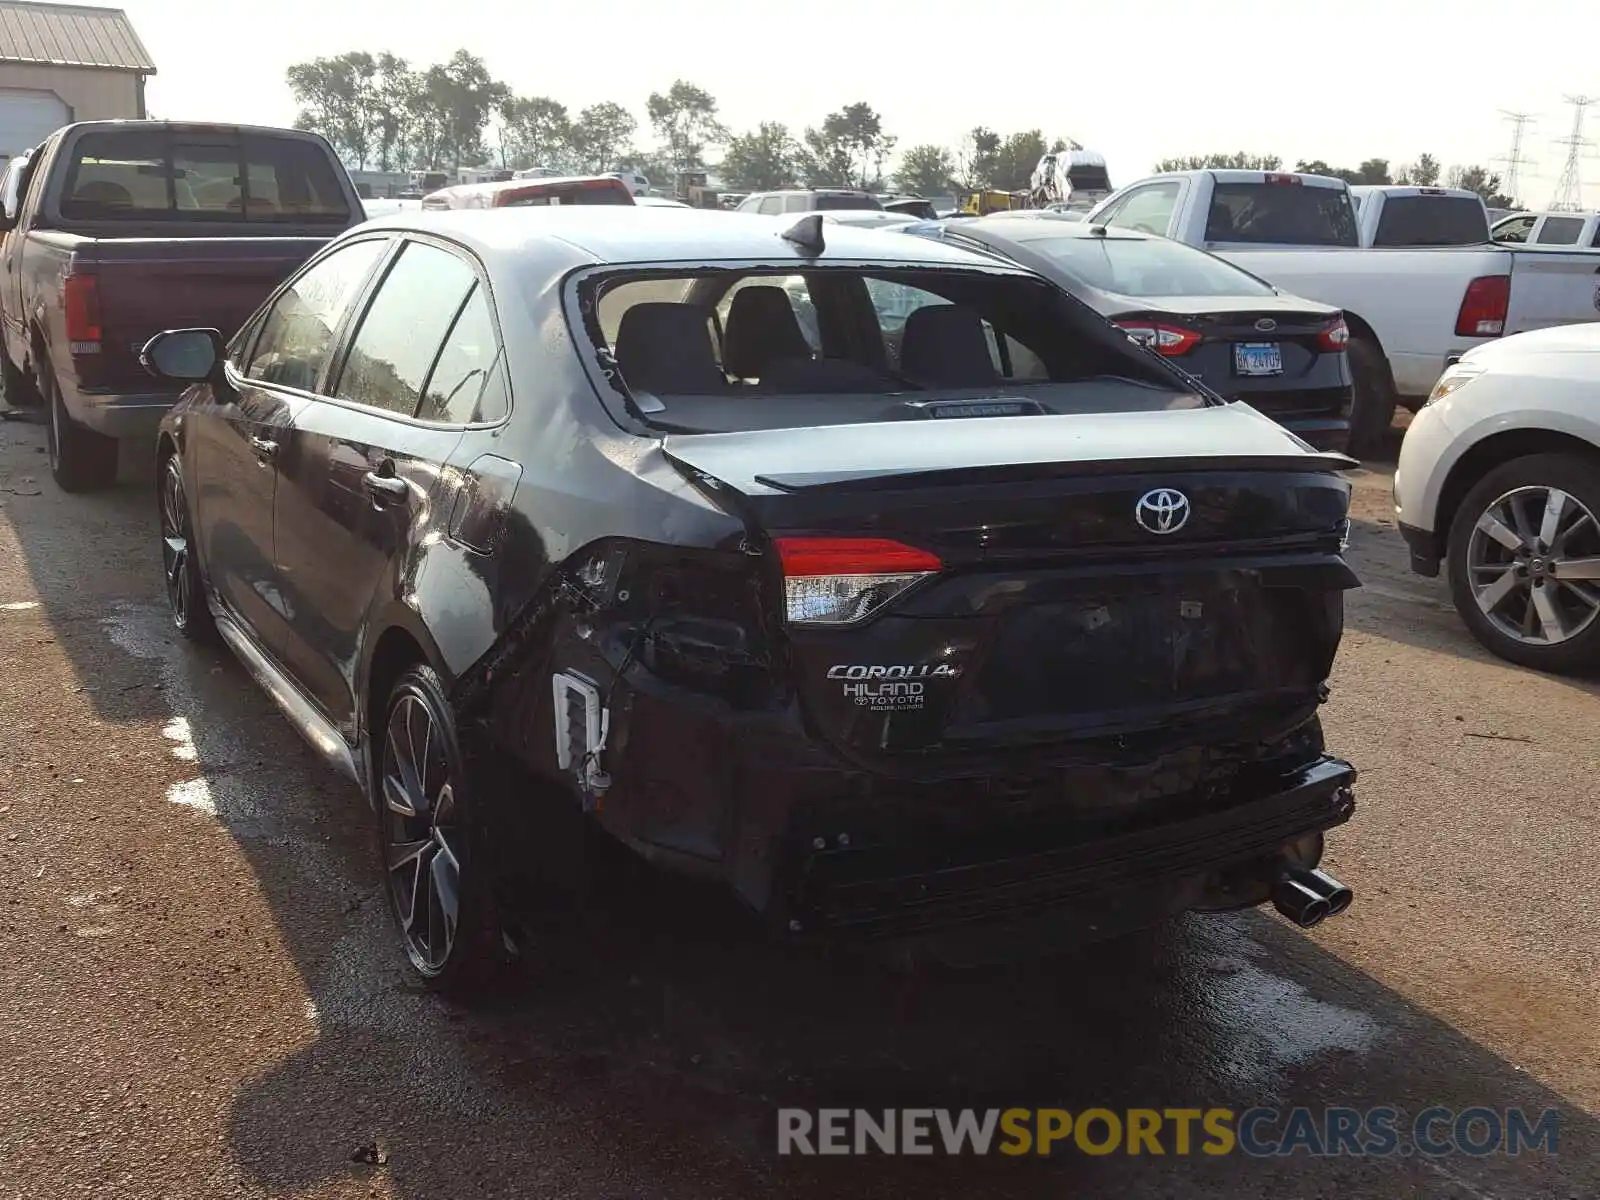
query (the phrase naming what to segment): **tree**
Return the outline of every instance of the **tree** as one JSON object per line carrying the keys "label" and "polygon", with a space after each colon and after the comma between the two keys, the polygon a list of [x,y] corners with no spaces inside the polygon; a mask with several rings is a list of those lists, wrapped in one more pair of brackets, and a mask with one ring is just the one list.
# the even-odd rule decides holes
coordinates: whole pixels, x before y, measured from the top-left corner
{"label": "tree", "polygon": [[1241,151],[1232,153],[1216,153],[1169,158],[1158,163],[1155,168],[1156,173],[1187,170],[1218,169],[1240,169],[1270,171],[1281,170],[1283,160],[1277,155],[1257,154]]}
{"label": "tree", "polygon": [[1415,162],[1402,166],[1396,173],[1395,182],[1402,185],[1422,187],[1430,187],[1437,186],[1441,173],[1440,163],[1430,154],[1424,153]]}
{"label": "tree", "polygon": [[540,165],[562,170],[572,156],[572,123],[565,105],[550,98],[539,96],[526,97],[508,96],[500,105],[501,152],[503,165],[517,169]]}
{"label": "tree", "polygon": [[1392,182],[1389,167],[1389,160],[1380,158],[1364,160],[1357,170],[1355,183],[1366,185],[1386,185]]}
{"label": "tree", "polygon": [[959,180],[965,188],[982,189],[991,187],[999,164],[999,155],[1002,143],[1001,136],[986,127],[978,126],[969,131],[964,138],[956,155]]}
{"label": "tree", "polygon": [[704,152],[707,145],[720,145],[728,141],[728,132],[717,117],[717,101],[705,90],[680,78],[674,82],[666,93],[652,93],[647,100],[647,117],[664,144],[665,157],[674,173],[704,169]]}
{"label": "tree", "polygon": [[1469,166],[1453,166],[1448,173],[1448,186],[1475,192],[1480,195],[1487,206],[1493,208],[1511,208],[1516,206],[1515,199],[1500,193],[1501,176],[1497,173],[1491,173],[1484,166],[1473,165]]}
{"label": "tree", "polygon": [[373,85],[374,108],[369,136],[370,148],[380,170],[386,171],[412,165],[413,121],[411,115],[417,107],[420,80],[406,61],[388,52],[382,52],[376,57]]}
{"label": "tree", "polygon": [[801,149],[784,124],[764,121],[756,130],[730,138],[718,173],[730,189],[751,192],[782,189],[793,186],[796,180],[796,163]]}
{"label": "tree", "polygon": [[881,116],[864,101],[851,104],[825,118],[820,128],[808,128],[804,133],[805,150],[801,157],[802,174],[813,184],[853,184],[864,189],[882,183],[882,169],[896,141],[883,131]]}
{"label": "tree", "polygon": [[603,102],[583,109],[572,125],[571,142],[574,153],[585,169],[601,172],[612,170],[637,128],[637,120],[623,106],[614,102]]}
{"label": "tree", "polygon": [[1300,160],[1294,165],[1295,172],[1337,178],[1351,184],[1360,182],[1360,172],[1345,168],[1338,168],[1331,166],[1324,160]]}
{"label": "tree", "polygon": [[463,49],[456,51],[445,64],[430,67],[423,78],[427,100],[438,109],[434,131],[438,136],[435,162],[422,165],[451,164],[457,168],[484,162],[488,156],[483,144],[483,134],[491,113],[500,107],[509,95],[509,88],[491,77],[482,59]]}
{"label": "tree", "polygon": [[295,122],[297,127],[321,133],[344,159],[359,168],[364,168],[370,155],[376,101],[372,84],[378,67],[372,55],[362,52],[350,52],[330,58],[319,58],[290,66],[285,75],[299,110]]}
{"label": "tree", "polygon": [[1035,129],[1012,134],[1001,143],[996,154],[991,184],[996,189],[1011,192],[1029,189],[1032,175],[1040,160],[1047,152],[1046,143],[1040,130]]}
{"label": "tree", "polygon": [[910,147],[903,155],[895,178],[896,184],[902,191],[921,196],[937,195],[948,191],[957,169],[954,157],[947,148],[932,144],[921,144]]}

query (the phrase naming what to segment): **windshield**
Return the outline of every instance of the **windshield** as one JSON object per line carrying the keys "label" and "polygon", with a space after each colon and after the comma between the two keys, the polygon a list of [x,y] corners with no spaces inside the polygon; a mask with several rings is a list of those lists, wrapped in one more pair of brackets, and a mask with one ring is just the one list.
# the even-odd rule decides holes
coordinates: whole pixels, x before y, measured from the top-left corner
{"label": "windshield", "polygon": [[60,214],[68,220],[181,221],[347,224],[352,216],[333,161],[318,142],[266,133],[137,127],[84,133],[74,143],[60,202]]}
{"label": "windshield", "polygon": [[1489,239],[1486,212],[1481,202],[1473,197],[1420,196],[1388,197],[1381,210],[1373,244],[1380,247],[1419,247],[1485,244]]}
{"label": "windshield", "polygon": [[1358,242],[1354,213],[1347,190],[1294,183],[1217,183],[1214,189],[1205,236],[1208,242],[1356,247]]}
{"label": "windshield", "polygon": [[670,431],[715,432],[951,417],[1142,411],[1200,407],[1208,403],[1178,375],[1095,314],[1045,282],[1024,276],[948,269],[868,266],[822,268],[786,274],[757,269],[670,275],[611,272],[581,285],[594,302],[587,330],[599,353],[603,394],[628,396],[634,414]]}
{"label": "windshield", "polygon": [[1275,294],[1269,285],[1222,260],[1197,249],[1162,238],[1139,239],[1111,236],[1045,236],[1015,238],[1019,245],[1054,262],[1064,272],[1090,287],[1132,297],[1267,296]]}

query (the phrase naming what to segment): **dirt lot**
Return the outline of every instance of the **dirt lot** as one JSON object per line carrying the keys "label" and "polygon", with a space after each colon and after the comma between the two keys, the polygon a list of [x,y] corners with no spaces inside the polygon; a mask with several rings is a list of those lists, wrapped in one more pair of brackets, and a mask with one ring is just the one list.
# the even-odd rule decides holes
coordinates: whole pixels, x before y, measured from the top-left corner
{"label": "dirt lot", "polygon": [[[1359,812],[1332,844],[1331,869],[1358,891],[1350,914],[1304,935],[1266,913],[1187,921],[1156,939],[1003,970],[909,974],[777,954],[744,938],[735,924],[671,896],[595,914],[584,948],[550,977],[517,986],[493,1011],[464,1013],[410,989],[396,967],[357,796],[317,763],[229,658],[181,645],[168,630],[159,588],[152,481],[137,468],[107,495],[66,498],[49,482],[38,427],[0,424],[0,943],[0,1197],[67,1197],[808,1197],[1103,1196],[1574,1197],[1600,1195],[1600,892],[1590,850],[1597,836],[1597,686],[1539,677],[1487,658],[1462,631],[1439,583],[1411,578],[1388,516],[1388,476],[1361,472],[1352,558],[1367,586],[1353,597],[1327,725],[1330,744],[1362,769]],[[1061,1155],[1052,1160],[780,1159],[775,1152],[775,1108],[785,1106],[1227,1105],[1559,1108],[1558,1155],[1290,1159]]]}

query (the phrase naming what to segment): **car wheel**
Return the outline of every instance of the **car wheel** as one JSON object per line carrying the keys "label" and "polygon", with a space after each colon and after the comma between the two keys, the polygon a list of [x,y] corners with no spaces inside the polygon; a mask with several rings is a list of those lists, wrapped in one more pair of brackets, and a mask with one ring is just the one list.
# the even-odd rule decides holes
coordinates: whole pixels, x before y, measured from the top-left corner
{"label": "car wheel", "polygon": [[1352,397],[1349,421],[1348,452],[1357,458],[1366,458],[1382,452],[1388,439],[1396,408],[1396,397],[1387,362],[1378,347],[1366,339],[1354,338],[1348,343],[1347,352],[1352,378]]}
{"label": "car wheel", "polygon": [[1534,669],[1558,673],[1580,672],[1600,664],[1600,469],[1592,462],[1569,454],[1533,455],[1501,465],[1478,482],[1464,498],[1450,526],[1447,554],[1448,578],[1455,606],[1474,636],[1497,656]]}
{"label": "car wheel", "polygon": [[390,691],[383,728],[374,731],[377,772],[375,795],[381,861],[388,900],[409,963],[429,989],[459,994],[481,990],[500,960],[485,854],[481,854],[474,802],[461,754],[453,712],[435,671],[419,664],[403,672]]}
{"label": "car wheel", "polygon": [[50,420],[47,425],[47,452],[52,476],[62,490],[71,493],[89,492],[107,487],[115,481],[118,459],[118,447],[115,439],[103,436],[74,422],[66,410],[48,362],[41,364],[40,388],[49,409]]}
{"label": "car wheel", "polygon": [[215,628],[205,595],[198,564],[195,558],[191,523],[179,456],[174,452],[164,460],[160,482],[160,513],[164,578],[171,616],[175,627],[184,636],[192,640],[208,640]]}

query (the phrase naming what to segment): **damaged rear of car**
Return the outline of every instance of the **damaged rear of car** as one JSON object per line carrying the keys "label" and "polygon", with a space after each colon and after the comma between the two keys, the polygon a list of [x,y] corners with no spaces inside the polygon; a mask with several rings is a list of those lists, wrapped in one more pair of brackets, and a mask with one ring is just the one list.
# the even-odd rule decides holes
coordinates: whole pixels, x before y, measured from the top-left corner
{"label": "damaged rear of car", "polygon": [[860,235],[839,253],[830,227],[805,223],[786,234],[775,224],[767,261],[597,265],[567,278],[560,301],[597,405],[624,435],[611,457],[630,471],[629,521],[640,533],[596,536],[558,565],[534,634],[479,667],[497,743],[567,791],[602,827],[654,860],[722,879],[779,930],[929,938],[940,953],[980,957],[1017,930],[1094,937],[1189,909],[1238,908],[1272,900],[1304,926],[1347,906],[1350,891],[1316,870],[1324,832],[1351,816],[1354,769],[1325,753],[1317,713],[1342,631],[1342,593],[1357,582],[1342,558],[1350,460],[1316,453],[1250,409],[1209,396],[1040,278],[955,252],[928,262],[863,257]]}
{"label": "damaged rear of car", "polygon": [[162,557],[176,628],[190,638],[215,628],[315,749],[366,788],[391,903],[412,965],[434,987],[469,982],[500,941],[502,898],[582,859],[568,850],[599,830],[659,864],[719,881],[781,934],[925,939],[947,957],[985,957],[1017,937],[1100,936],[1186,910],[1274,903],[1305,926],[1347,906],[1350,891],[1316,871],[1325,832],[1352,815],[1354,769],[1326,753],[1317,714],[1342,632],[1348,458],[1320,454],[1249,407],[1225,402],[1034,273],[962,248],[803,217],[796,223],[619,206],[396,214],[354,230],[301,270],[227,346],[215,330],[169,331],[145,348],[150,368],[193,385],[162,427]]}

